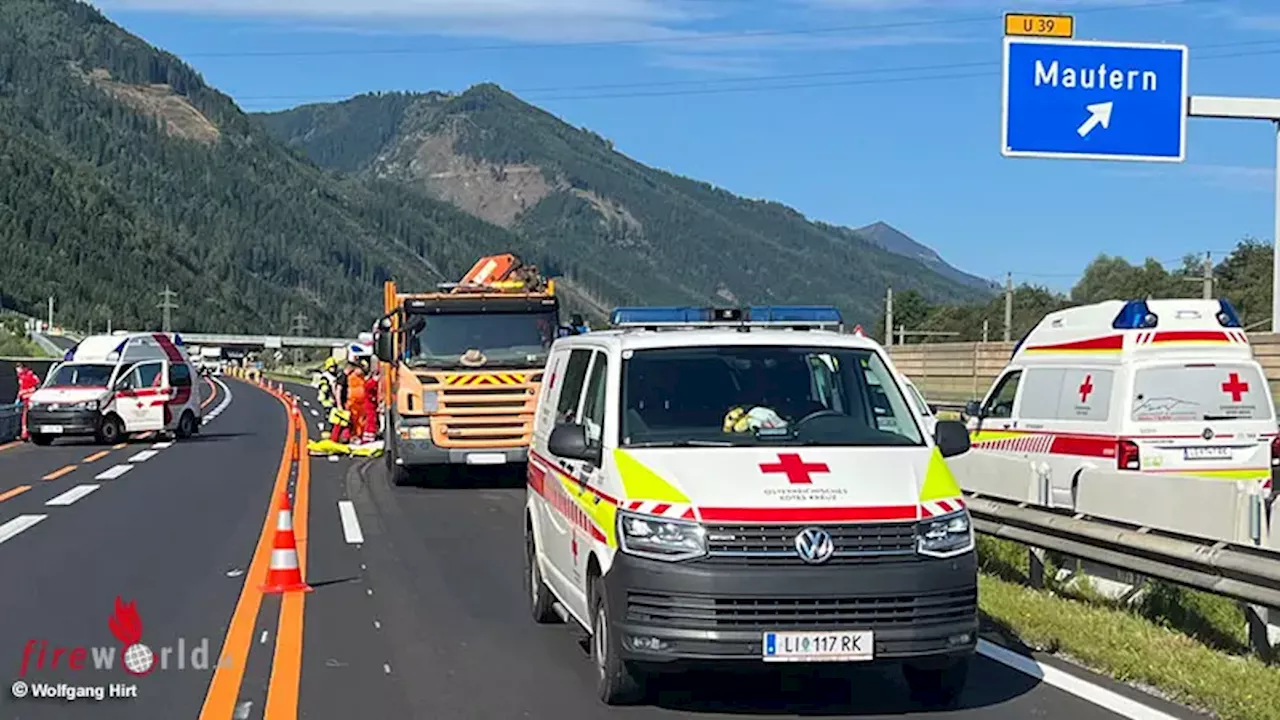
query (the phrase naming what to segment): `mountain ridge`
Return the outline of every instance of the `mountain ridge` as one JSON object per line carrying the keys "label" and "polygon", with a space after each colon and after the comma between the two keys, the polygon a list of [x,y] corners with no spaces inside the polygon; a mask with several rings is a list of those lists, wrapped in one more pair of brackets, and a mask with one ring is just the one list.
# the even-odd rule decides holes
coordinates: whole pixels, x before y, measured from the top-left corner
{"label": "mountain ridge", "polygon": [[746,199],[711,184],[650,167],[617,151],[609,140],[590,130],[574,127],[489,82],[458,93],[366,93],[338,103],[319,103],[253,117],[276,138],[323,168],[350,176],[395,182],[517,233],[592,294],[616,303],[795,302],[834,302],[859,322],[867,322],[881,311],[885,288],[915,289],[926,297],[977,300],[990,296],[990,285],[934,259],[924,263],[918,250],[904,253],[877,244],[849,229],[811,221],[798,211],[774,201]]}

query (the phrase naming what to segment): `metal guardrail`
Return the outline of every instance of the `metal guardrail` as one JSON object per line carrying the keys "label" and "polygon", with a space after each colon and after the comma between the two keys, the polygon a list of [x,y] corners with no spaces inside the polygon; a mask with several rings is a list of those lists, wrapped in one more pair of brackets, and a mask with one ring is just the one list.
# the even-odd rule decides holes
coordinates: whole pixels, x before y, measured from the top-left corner
{"label": "metal guardrail", "polygon": [[15,440],[20,436],[21,430],[21,404],[16,403],[10,404],[0,405],[0,443],[9,442]]}

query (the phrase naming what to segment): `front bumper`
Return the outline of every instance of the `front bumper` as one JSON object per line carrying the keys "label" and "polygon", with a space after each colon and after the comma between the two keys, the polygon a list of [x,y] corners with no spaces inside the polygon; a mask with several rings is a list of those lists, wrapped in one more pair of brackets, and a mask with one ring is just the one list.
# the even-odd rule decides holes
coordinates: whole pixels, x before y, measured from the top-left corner
{"label": "front bumper", "polygon": [[102,415],[96,410],[79,410],[51,409],[46,405],[38,405],[27,409],[27,425],[29,433],[43,434],[41,428],[45,426],[60,427],[60,432],[51,434],[61,436],[84,435],[92,435],[97,432]]}
{"label": "front bumper", "polygon": [[430,439],[408,439],[397,437],[393,440],[396,445],[396,463],[407,468],[429,466],[458,465],[493,465],[524,464],[528,458],[528,447],[469,448],[462,449],[437,447]]}
{"label": "front bumper", "polygon": [[[671,664],[761,661],[765,631],[873,631],[875,660],[892,661],[970,655],[977,640],[977,565],[975,552],[948,559],[917,558],[896,562],[821,566],[725,566],[699,562],[671,563],[642,559],[619,552],[604,579],[615,635],[622,640],[624,659],[646,663]],[[654,650],[651,639],[637,648],[630,638],[657,638],[663,645]]]}

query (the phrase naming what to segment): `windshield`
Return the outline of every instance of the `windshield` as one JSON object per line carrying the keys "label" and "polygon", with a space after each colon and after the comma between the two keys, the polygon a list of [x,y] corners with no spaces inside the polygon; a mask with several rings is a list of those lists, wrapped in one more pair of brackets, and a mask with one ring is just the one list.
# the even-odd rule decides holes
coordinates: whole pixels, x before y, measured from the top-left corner
{"label": "windshield", "polygon": [[919,414],[927,418],[932,415],[927,403],[914,385],[910,383],[904,383],[907,393],[916,409]]}
{"label": "windshield", "polygon": [[1268,420],[1273,416],[1267,395],[1268,387],[1256,366],[1244,364],[1193,363],[1143,368],[1136,372],[1132,398],[1132,420],[1139,422],[1164,422],[1222,420]]}
{"label": "windshield", "polygon": [[756,346],[721,347],[671,348],[635,351],[623,366],[621,444],[625,447],[711,445],[758,446],[790,445],[863,446],[920,446],[923,438],[890,371],[875,351],[857,349]]}
{"label": "windshield", "polygon": [[421,329],[410,335],[405,360],[410,366],[449,367],[524,367],[542,365],[546,361],[549,347],[556,338],[558,323],[557,312],[488,313],[418,316],[424,324]]}
{"label": "windshield", "polygon": [[54,372],[50,373],[43,387],[107,387],[115,366],[110,364],[61,364]]}

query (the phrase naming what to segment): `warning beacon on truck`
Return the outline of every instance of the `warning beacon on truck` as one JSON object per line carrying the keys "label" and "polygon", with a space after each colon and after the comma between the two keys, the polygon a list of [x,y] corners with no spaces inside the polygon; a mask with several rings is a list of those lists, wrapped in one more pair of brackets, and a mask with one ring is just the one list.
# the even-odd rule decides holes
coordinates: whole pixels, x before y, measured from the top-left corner
{"label": "warning beacon on truck", "polygon": [[609,705],[644,699],[647,683],[665,671],[701,664],[893,662],[901,665],[910,691],[924,702],[950,703],[960,694],[977,637],[976,558],[969,514],[944,459],[966,453],[970,441],[962,423],[942,421],[930,434],[885,351],[868,337],[842,333],[842,316],[834,307],[754,307],[746,308],[617,308],[610,329],[557,339],[546,364],[530,450],[525,524],[527,596],[537,623],[569,618],[590,633],[598,696]]}

